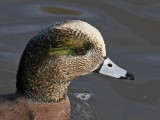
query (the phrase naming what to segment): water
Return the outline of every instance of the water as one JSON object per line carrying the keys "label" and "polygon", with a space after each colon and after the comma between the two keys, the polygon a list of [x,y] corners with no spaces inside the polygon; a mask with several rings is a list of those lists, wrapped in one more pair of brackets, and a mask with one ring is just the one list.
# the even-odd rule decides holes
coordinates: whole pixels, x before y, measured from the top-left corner
{"label": "water", "polygon": [[48,0],[44,1],[40,0],[21,0],[20,2],[17,0],[12,1],[6,0],[1,0],[0,3],[0,75],[0,94],[11,93],[15,91],[16,73],[21,54],[29,39],[43,29],[55,22],[70,19],[78,19],[86,21],[98,28],[101,32],[104,38],[107,48],[107,53],[114,62],[134,73],[136,77],[135,81],[128,81],[116,79],[98,74],[92,74],[76,78],[71,84],[68,92],[71,102],[72,107],[71,120],[147,120],[160,120],[160,93],[159,95],[160,87],[160,76],[159,72],[160,68],[160,32],[160,0],[78,0],[60,0],[62,1],[54,0],[55,1]]}

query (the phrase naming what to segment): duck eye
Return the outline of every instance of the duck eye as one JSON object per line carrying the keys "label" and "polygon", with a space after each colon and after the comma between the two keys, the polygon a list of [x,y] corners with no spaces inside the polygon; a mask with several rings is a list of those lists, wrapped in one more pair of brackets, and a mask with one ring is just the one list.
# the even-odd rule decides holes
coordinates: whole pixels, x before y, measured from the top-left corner
{"label": "duck eye", "polygon": [[77,50],[78,54],[83,55],[86,53],[86,48],[82,47],[81,48],[77,48]]}

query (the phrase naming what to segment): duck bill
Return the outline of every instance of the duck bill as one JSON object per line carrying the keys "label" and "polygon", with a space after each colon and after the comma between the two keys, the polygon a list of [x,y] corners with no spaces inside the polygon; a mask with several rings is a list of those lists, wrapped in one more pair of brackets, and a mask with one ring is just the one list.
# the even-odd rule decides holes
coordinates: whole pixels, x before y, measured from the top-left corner
{"label": "duck bill", "polygon": [[134,76],[131,72],[130,74],[127,70],[121,68],[113,62],[107,57],[104,61],[101,67],[98,72],[102,74],[117,78],[122,79],[134,80]]}

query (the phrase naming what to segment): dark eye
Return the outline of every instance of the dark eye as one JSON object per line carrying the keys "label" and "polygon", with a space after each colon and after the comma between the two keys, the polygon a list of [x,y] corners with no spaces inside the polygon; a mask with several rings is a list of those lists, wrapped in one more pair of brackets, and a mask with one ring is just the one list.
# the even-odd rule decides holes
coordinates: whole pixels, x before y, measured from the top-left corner
{"label": "dark eye", "polygon": [[77,50],[78,54],[83,55],[85,54],[87,50],[85,49],[87,48],[81,47],[79,48],[77,48]]}
{"label": "dark eye", "polygon": [[109,62],[108,67],[112,67],[112,64],[110,63]]}

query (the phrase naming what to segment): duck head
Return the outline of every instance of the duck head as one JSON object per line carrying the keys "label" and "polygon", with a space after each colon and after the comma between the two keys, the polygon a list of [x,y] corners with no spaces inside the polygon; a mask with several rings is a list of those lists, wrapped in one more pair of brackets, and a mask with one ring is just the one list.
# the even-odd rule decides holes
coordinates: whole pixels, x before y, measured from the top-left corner
{"label": "duck head", "polygon": [[133,75],[129,73],[125,70],[119,67],[110,60],[106,55],[105,44],[103,39],[100,33],[96,28],[85,22],[78,20],[70,20],[59,23],[57,23],[47,28],[31,39],[27,45],[21,57],[17,74],[17,80],[16,84],[18,92],[30,99],[34,101],[43,102],[55,102],[53,103],[59,102],[65,99],[67,95],[67,90],[68,86],[72,80],[76,77],[81,75],[85,75],[94,72],[92,71],[97,71],[99,73],[111,76],[118,78],[129,79],[133,79]]}

